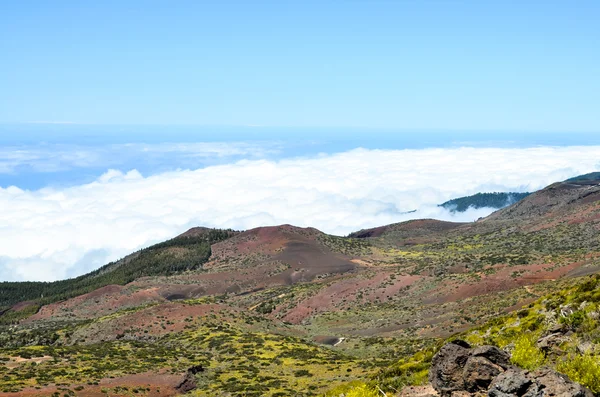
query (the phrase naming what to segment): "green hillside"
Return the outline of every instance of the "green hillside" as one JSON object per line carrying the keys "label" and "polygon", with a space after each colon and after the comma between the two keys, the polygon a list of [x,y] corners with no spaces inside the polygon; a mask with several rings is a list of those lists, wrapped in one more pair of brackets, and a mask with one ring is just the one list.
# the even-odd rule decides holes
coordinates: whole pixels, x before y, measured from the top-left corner
{"label": "green hillside", "polygon": [[[158,275],[172,275],[183,271],[198,269],[207,261],[211,254],[211,244],[225,239],[232,236],[234,232],[230,230],[209,229],[204,233],[193,236],[180,236],[141,250],[118,261],[110,263],[90,273],[75,278],[51,282],[0,282],[0,312],[19,302],[30,301],[36,305],[42,305],[66,299],[86,293],[110,284],[124,285],[140,277]],[[8,315],[0,317],[1,322],[7,322]]]}
{"label": "green hillside", "polygon": [[530,195],[532,193],[500,192],[495,192],[493,193],[478,193],[474,195],[453,199],[446,202],[440,205],[439,206],[449,210],[452,212],[464,212],[471,208],[477,209],[480,208],[489,208],[500,209],[515,203]]}

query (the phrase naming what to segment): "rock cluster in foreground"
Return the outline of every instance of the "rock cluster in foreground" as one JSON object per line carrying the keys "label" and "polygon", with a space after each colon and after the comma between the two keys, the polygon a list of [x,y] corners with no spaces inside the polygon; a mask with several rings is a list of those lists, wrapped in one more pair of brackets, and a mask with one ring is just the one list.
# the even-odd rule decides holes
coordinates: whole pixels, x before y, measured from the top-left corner
{"label": "rock cluster in foreground", "polygon": [[592,392],[580,385],[572,381],[566,376],[548,368],[544,368],[534,371],[527,371],[510,365],[510,354],[492,346],[484,346],[473,348],[465,341],[454,341],[444,346],[433,358],[429,376],[429,380],[433,388],[441,397],[451,397],[479,395],[486,394],[491,397],[544,397],[548,396],[565,397],[593,397]]}

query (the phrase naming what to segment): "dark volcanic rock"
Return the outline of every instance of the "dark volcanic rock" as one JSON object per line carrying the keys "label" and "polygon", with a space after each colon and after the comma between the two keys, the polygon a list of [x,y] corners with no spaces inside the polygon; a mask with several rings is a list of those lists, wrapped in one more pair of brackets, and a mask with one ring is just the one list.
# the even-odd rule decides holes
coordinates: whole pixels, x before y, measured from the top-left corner
{"label": "dark volcanic rock", "polygon": [[436,391],[443,396],[448,396],[456,392],[466,391],[473,393],[486,390],[494,378],[510,367],[510,356],[498,348],[491,346],[483,346],[473,349],[465,341],[455,341],[446,345],[434,356],[429,376],[429,380]]}
{"label": "dark volcanic rock", "polygon": [[444,397],[471,396],[486,393],[491,397],[594,397],[590,390],[572,381],[566,376],[548,368],[541,369],[534,371],[527,371],[511,366],[510,357],[507,353],[493,346],[483,346],[472,349],[465,341],[455,341],[446,345],[433,357],[429,377],[430,383],[440,396]]}
{"label": "dark volcanic rock", "polygon": [[186,374],[182,380],[176,387],[177,390],[182,393],[186,393],[193,390],[197,388],[197,382],[195,376],[197,374],[204,371],[203,366],[199,365],[188,368]]}
{"label": "dark volcanic rock", "polygon": [[449,396],[455,391],[465,390],[465,384],[463,370],[470,356],[471,350],[469,344],[463,341],[454,341],[442,347],[438,353],[433,357],[431,368],[429,374],[429,380],[434,389],[442,396]]}
{"label": "dark volcanic rock", "polygon": [[474,392],[486,390],[494,378],[505,371],[501,366],[495,364],[483,357],[469,357],[463,371],[464,389],[470,392]]}
{"label": "dark volcanic rock", "polygon": [[543,395],[548,396],[560,396],[591,397],[593,396],[592,392],[586,388],[572,381],[566,376],[548,368],[544,368],[533,372],[530,375],[543,391]]}
{"label": "dark volcanic rock", "polygon": [[559,333],[562,334],[566,333],[568,330],[566,325],[561,323],[556,323],[548,328],[548,333],[551,334]]}
{"label": "dark volcanic rock", "polygon": [[539,392],[536,384],[532,380],[528,378],[522,370],[514,368],[512,368],[503,373],[496,378],[490,388],[488,394],[491,397],[525,396],[537,396]]}
{"label": "dark volcanic rock", "polygon": [[525,371],[517,368],[507,370],[495,379],[490,387],[488,394],[491,397],[549,397],[553,396],[560,397],[593,397],[591,391],[576,383],[571,381],[568,377],[553,370],[545,368],[532,372]]}
{"label": "dark volcanic rock", "polygon": [[471,355],[474,357],[482,357],[497,365],[501,367],[505,370],[511,366],[510,362],[510,358],[509,354],[502,350],[494,346],[485,345],[476,348],[472,350]]}

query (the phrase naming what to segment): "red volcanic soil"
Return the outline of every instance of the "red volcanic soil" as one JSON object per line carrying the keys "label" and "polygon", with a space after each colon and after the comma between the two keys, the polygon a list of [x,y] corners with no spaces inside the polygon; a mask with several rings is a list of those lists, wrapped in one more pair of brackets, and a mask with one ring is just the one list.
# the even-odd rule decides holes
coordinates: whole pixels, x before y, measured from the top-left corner
{"label": "red volcanic soil", "polygon": [[[270,287],[310,281],[319,276],[339,275],[353,271],[359,267],[350,257],[332,251],[321,243],[318,238],[322,233],[312,228],[299,228],[287,225],[271,227],[262,227],[238,234],[222,242],[213,245],[211,261],[204,266],[205,272],[200,272],[169,277],[152,277],[139,279],[125,286],[109,285],[86,294],[42,307],[39,312],[25,321],[30,322],[48,319],[87,319],[112,314],[121,309],[139,306],[144,304],[195,298],[206,295],[216,295],[230,293],[246,293]],[[205,232],[204,228],[189,230],[188,235]]]}
{"label": "red volcanic soil", "polygon": [[286,244],[293,241],[310,241],[316,244],[316,237],[322,233],[316,229],[312,228],[301,228],[288,225],[282,225],[280,226],[260,227],[240,233],[233,237],[213,245],[211,262],[222,260],[231,260],[243,255],[254,254],[273,255],[280,251],[285,249]]}
{"label": "red volcanic soil", "polygon": [[544,217],[539,219],[536,223],[524,229],[529,232],[542,231],[540,230],[550,229],[559,225],[562,223],[575,224],[591,223],[596,225],[597,227],[600,226],[600,208],[596,205],[591,205],[581,205],[566,211],[559,210]]}
{"label": "red volcanic soil", "polygon": [[586,264],[587,262],[576,262],[561,266],[557,266],[553,264],[536,264],[517,266],[506,266],[498,269],[496,273],[491,275],[480,274],[480,279],[464,280],[461,282],[454,280],[445,280],[429,297],[424,299],[424,303],[429,304],[439,304],[458,301],[466,298],[498,292],[535,284],[546,281],[558,279],[565,276]]}
{"label": "red volcanic soil", "polygon": [[299,324],[305,319],[315,314],[336,309],[339,310],[351,305],[358,300],[362,302],[373,302],[377,300],[384,302],[388,300],[416,282],[424,278],[421,276],[404,275],[391,278],[392,272],[381,272],[374,274],[342,279],[334,282],[309,298],[299,302],[289,311],[282,313],[279,307],[271,315],[284,314],[282,320],[295,324]]}
{"label": "red volcanic soil", "polygon": [[[168,374],[166,370],[159,372],[150,372],[138,374],[128,375],[122,377],[102,379],[98,385],[91,385],[85,384],[68,386],[72,390],[79,385],[84,388],[80,391],[76,391],[76,396],[87,397],[126,396],[137,395],[132,392],[133,389],[145,389],[139,394],[148,397],[169,397],[181,394],[176,390],[176,386],[181,382],[183,375]],[[64,386],[59,390],[57,386],[47,386],[40,389],[28,388],[16,393],[2,393],[3,396],[10,397],[46,397],[52,395],[55,391],[63,395]],[[118,386],[122,387],[126,387],[130,390],[117,392],[113,389]],[[108,393],[101,391],[104,390],[109,389]]]}
{"label": "red volcanic soil", "polygon": [[224,269],[245,269],[272,262],[288,265],[288,269],[273,277],[274,284],[291,284],[302,281],[309,281],[320,275],[340,274],[355,270],[357,266],[350,257],[334,252],[319,242],[318,237],[323,234],[314,228],[300,228],[287,225],[257,228],[239,234],[225,241],[212,245],[213,255],[210,262],[206,264],[205,268],[214,271]]}
{"label": "red volcanic soil", "polygon": [[315,229],[306,229],[306,231],[300,228],[297,228],[287,225],[282,226],[266,227],[261,227],[244,232],[227,242],[234,244],[235,251],[239,253],[266,253],[264,254],[274,253],[279,249],[283,248],[283,246],[296,236],[304,233],[309,236],[314,235]]}
{"label": "red volcanic soil", "polygon": [[359,238],[379,237],[390,232],[404,232],[407,237],[415,237],[427,234],[446,231],[465,225],[465,223],[459,223],[443,221],[432,219],[419,219],[368,229],[364,229],[350,234],[350,237]]}
{"label": "red volcanic soil", "polygon": [[138,306],[145,303],[165,301],[165,299],[159,295],[156,288],[150,289],[133,291],[118,285],[108,285],[86,294],[75,297],[62,302],[53,303],[42,307],[38,313],[25,320],[25,322],[31,322],[44,319],[75,318],[83,319],[92,318],[113,313],[118,310],[125,308]]}
{"label": "red volcanic soil", "polygon": [[74,332],[73,338],[82,342],[93,343],[118,339],[135,339],[144,338],[150,335],[154,337],[181,331],[200,317],[219,312],[223,318],[229,313],[238,311],[230,306],[217,304],[193,305],[178,303],[166,303],[159,305],[153,306],[102,321],[93,323],[88,326]]}

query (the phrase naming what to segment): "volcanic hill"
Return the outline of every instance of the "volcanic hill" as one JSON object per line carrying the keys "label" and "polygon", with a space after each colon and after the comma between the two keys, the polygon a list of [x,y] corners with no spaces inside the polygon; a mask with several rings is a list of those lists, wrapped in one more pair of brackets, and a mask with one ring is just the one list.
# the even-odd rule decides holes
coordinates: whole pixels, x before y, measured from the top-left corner
{"label": "volcanic hill", "polygon": [[[208,396],[315,396],[359,382],[372,382],[392,395],[400,386],[427,381],[415,370],[397,369],[404,365],[415,365],[425,371],[432,355],[415,358],[421,352],[434,352],[444,339],[488,326],[525,306],[538,307],[543,296],[568,292],[600,270],[600,181],[584,178],[553,184],[475,223],[452,223],[428,219],[411,221],[354,232],[347,237],[330,236],[313,228],[301,228],[288,225],[262,227],[241,232],[195,228],[175,238],[140,251],[82,277],[51,283],[1,283],[0,290],[0,391],[7,395],[134,395],[167,396],[187,393]],[[544,314],[557,308],[543,305]]]}

